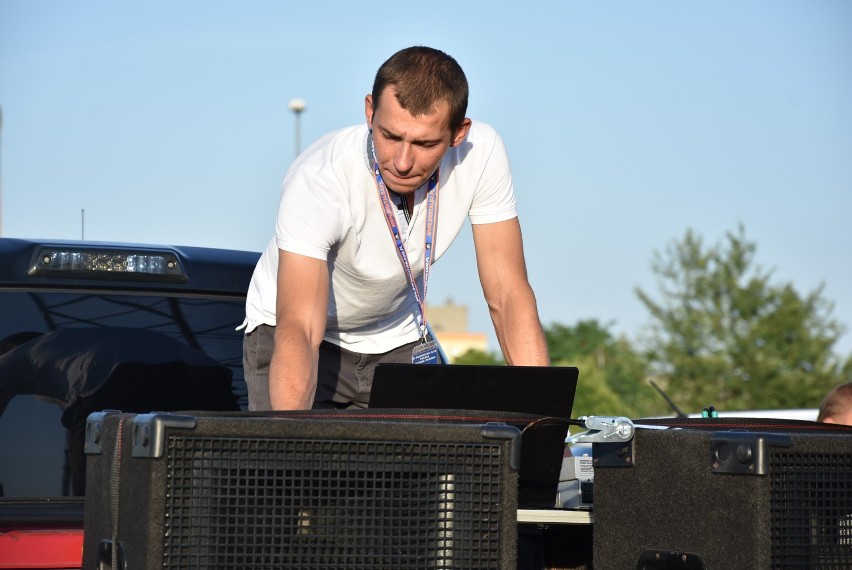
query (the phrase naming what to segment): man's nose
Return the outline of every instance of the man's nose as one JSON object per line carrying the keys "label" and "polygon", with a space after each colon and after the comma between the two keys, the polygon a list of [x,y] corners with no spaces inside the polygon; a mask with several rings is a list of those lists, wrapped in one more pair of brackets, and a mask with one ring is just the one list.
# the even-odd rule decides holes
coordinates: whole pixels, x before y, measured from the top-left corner
{"label": "man's nose", "polygon": [[412,145],[404,143],[398,145],[394,158],[394,166],[399,173],[405,173],[411,170],[414,165],[414,155]]}

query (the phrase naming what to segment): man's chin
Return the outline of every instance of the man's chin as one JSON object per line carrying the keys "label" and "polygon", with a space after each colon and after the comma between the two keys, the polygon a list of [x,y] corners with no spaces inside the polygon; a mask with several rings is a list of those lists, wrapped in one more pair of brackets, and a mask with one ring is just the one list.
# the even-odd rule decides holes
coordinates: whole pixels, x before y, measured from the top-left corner
{"label": "man's chin", "polygon": [[409,182],[402,180],[404,181],[395,181],[387,186],[389,189],[399,194],[409,194],[414,192],[426,182],[413,181]]}

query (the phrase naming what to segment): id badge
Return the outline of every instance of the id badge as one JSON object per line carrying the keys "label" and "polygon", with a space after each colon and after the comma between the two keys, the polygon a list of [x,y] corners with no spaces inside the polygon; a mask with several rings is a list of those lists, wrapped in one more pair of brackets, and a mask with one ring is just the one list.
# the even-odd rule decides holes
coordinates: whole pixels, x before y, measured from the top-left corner
{"label": "id badge", "polygon": [[429,341],[427,342],[418,344],[413,350],[412,355],[412,364],[439,364],[439,353],[437,341]]}

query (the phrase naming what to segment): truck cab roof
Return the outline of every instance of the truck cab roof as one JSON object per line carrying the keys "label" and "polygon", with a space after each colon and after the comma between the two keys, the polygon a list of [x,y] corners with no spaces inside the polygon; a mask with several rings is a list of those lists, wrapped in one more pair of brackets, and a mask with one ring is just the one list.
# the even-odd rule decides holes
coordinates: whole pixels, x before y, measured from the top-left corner
{"label": "truck cab roof", "polygon": [[127,243],[0,238],[0,287],[22,286],[35,289],[60,288],[123,289],[129,290],[202,292],[244,296],[259,254],[255,252],[188,246],[170,246]]}
{"label": "truck cab roof", "polygon": [[[242,330],[238,330],[245,317],[245,297],[259,252],[197,247],[103,242],[0,238],[0,341],[17,338],[35,339],[52,332],[96,328],[110,330],[136,329],[166,337],[230,370],[232,391],[241,409],[248,407],[242,365]],[[0,367],[0,528],[11,512],[3,507],[37,498],[27,509],[46,499],[53,501],[74,499],[69,478],[67,431],[61,420],[69,402],[40,396],[33,370],[18,373],[8,366]],[[13,350],[16,345],[2,342],[0,352]],[[168,402],[155,402],[155,409],[168,410]]]}

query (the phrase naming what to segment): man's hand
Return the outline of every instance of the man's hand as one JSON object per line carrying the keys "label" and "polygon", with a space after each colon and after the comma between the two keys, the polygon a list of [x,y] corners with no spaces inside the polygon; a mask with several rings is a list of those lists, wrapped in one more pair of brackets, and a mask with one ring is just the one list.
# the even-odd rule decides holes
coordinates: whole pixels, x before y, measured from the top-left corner
{"label": "man's hand", "polygon": [[535,297],[527,277],[520,226],[517,217],[503,222],[472,225],[480,280],[503,355],[508,365],[550,365],[547,347],[537,310]]}
{"label": "man's hand", "polygon": [[316,391],[319,347],[322,341],[326,325],[329,283],[329,275],[326,261],[279,250],[275,339],[275,346],[270,364],[269,387],[272,410],[311,409]]}

